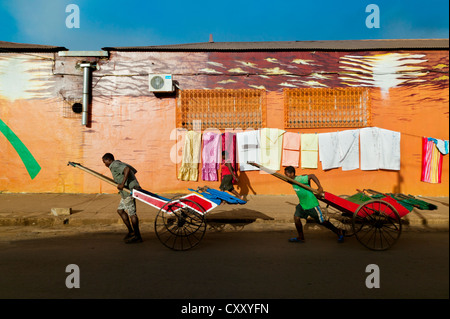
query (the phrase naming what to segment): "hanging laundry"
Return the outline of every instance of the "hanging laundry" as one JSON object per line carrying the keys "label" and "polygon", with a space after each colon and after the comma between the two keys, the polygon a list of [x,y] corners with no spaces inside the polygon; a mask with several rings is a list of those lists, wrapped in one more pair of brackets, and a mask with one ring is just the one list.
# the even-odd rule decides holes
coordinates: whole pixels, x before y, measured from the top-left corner
{"label": "hanging laundry", "polygon": [[378,170],[380,167],[380,146],[379,129],[376,127],[368,127],[360,130],[360,141],[361,163],[361,170]]}
{"label": "hanging laundry", "polygon": [[278,171],[280,169],[283,138],[284,130],[273,128],[264,128],[260,130],[260,151],[261,149],[260,158],[261,165],[270,169]]}
{"label": "hanging laundry", "polygon": [[202,180],[207,181],[218,181],[218,172],[219,166],[222,160],[222,139],[221,135],[213,132],[205,132],[202,137],[203,141],[202,158]]}
{"label": "hanging laundry", "polygon": [[198,177],[198,164],[200,163],[201,145],[201,133],[194,131],[190,131],[186,134],[183,151],[182,165],[178,175],[178,179],[184,181],[197,181]]}
{"label": "hanging laundry", "polygon": [[[230,163],[234,172],[236,173],[237,171],[236,154],[236,134],[231,132],[226,132],[222,134],[222,150],[225,151],[225,162],[221,164],[227,163]],[[236,183],[236,182],[233,177],[232,184]]]}
{"label": "hanging laundry", "polygon": [[299,167],[300,149],[300,133],[286,132],[283,136],[283,145],[282,162],[282,166],[288,166]]}
{"label": "hanging laundry", "polygon": [[431,183],[441,183],[442,167],[443,159],[443,155],[438,149],[435,143],[432,138],[422,137],[422,164],[421,181]]}
{"label": "hanging laundry", "polygon": [[393,170],[400,170],[400,145],[401,133],[393,131],[379,128],[380,148],[380,169]]}
{"label": "hanging laundry", "polygon": [[240,171],[243,171],[260,170],[246,162],[254,162],[260,164],[260,133],[258,129],[253,131],[249,131],[236,133],[237,149],[238,158],[240,169]]}
{"label": "hanging laundry", "polygon": [[301,134],[301,168],[318,168],[318,134]]}
{"label": "hanging laundry", "polygon": [[401,134],[398,132],[388,130],[375,127],[366,128],[360,129],[360,139],[361,161],[361,170],[376,170],[380,169],[395,170],[400,170],[400,140]]}
{"label": "hanging laundry", "polygon": [[340,157],[340,165],[343,171],[352,170],[359,168],[359,129],[355,130],[349,130],[338,132],[339,151]]}
{"label": "hanging laundry", "polygon": [[322,164],[322,169],[327,170],[336,168],[340,167],[340,152],[339,147],[338,132],[333,132],[331,133],[322,133],[318,134],[319,136],[319,158]]}
{"label": "hanging laundry", "polygon": [[449,152],[449,140],[445,140],[432,138],[427,138],[432,141],[436,144],[436,146],[440,152],[444,155],[448,154]]}

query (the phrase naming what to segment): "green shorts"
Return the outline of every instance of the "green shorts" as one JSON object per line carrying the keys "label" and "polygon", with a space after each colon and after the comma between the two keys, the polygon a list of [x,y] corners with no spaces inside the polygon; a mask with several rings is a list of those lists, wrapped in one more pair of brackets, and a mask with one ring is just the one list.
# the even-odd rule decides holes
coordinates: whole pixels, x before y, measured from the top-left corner
{"label": "green shorts", "polygon": [[309,216],[313,218],[319,223],[323,223],[324,221],[323,215],[321,211],[320,206],[317,206],[311,209],[306,210],[302,208],[301,204],[296,205],[296,210],[294,216],[305,219]]}

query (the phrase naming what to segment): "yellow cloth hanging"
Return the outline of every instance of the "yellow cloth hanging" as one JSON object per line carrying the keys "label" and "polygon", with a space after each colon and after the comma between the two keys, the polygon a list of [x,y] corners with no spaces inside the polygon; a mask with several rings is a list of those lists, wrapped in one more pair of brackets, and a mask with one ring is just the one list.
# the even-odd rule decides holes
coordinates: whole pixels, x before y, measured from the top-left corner
{"label": "yellow cloth hanging", "polygon": [[182,159],[182,165],[178,175],[178,179],[184,181],[197,181],[198,177],[198,164],[200,163],[201,147],[201,133],[193,131],[189,131],[185,137]]}
{"label": "yellow cloth hanging", "polygon": [[301,134],[301,168],[318,168],[318,134]]}
{"label": "yellow cloth hanging", "polygon": [[261,134],[260,147],[260,157],[261,165],[272,170],[279,170],[281,162],[282,146],[283,135],[285,132],[284,130],[273,128],[264,128],[260,130]]}

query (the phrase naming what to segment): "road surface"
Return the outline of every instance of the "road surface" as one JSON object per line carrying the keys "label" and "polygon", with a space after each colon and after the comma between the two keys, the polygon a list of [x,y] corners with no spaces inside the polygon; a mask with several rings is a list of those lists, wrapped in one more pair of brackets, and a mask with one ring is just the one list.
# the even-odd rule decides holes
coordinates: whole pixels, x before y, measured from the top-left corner
{"label": "road surface", "polygon": [[[353,237],[347,238],[343,244],[338,244],[334,234],[326,230],[317,230],[306,233],[307,239],[305,243],[289,243],[287,239],[294,235],[294,231],[258,232],[207,232],[202,242],[192,250],[181,252],[170,251],[160,243],[151,229],[143,229],[144,243],[127,245],[122,242],[123,227],[113,226],[95,229],[79,228],[69,232],[63,229],[21,227],[3,227],[0,239],[0,298],[108,298],[217,299],[260,299],[371,298],[449,298],[449,238],[447,232],[404,232],[397,244],[388,251],[376,252],[366,249]],[[79,288],[68,288],[67,283],[79,283]],[[379,287],[368,288],[368,282],[373,285],[378,280]],[[75,264],[77,271],[68,267]]]}

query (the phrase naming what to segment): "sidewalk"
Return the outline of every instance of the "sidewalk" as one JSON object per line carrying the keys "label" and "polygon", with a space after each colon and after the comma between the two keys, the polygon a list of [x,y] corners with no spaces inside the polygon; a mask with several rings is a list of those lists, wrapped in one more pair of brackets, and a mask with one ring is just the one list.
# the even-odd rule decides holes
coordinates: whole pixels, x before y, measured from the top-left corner
{"label": "sidewalk", "polygon": [[[97,224],[122,224],[116,211],[120,198],[118,194],[58,194],[0,193],[0,226],[45,226],[72,225],[77,226]],[[297,195],[248,195],[248,202],[244,205],[236,205],[226,204],[217,207],[207,215],[207,222],[210,229],[220,230],[264,231],[283,230],[294,230],[293,214],[298,203]],[[438,210],[419,210],[415,208],[403,218],[404,230],[441,231],[449,231],[449,197],[416,197],[438,206]],[[137,200],[137,210],[140,222],[153,224],[158,210]],[[71,214],[56,216],[51,213],[52,208],[62,208],[71,209]],[[313,222],[308,221],[306,228],[315,229],[319,227]],[[171,199],[175,194],[159,194]],[[326,206],[321,202],[322,208]]]}

